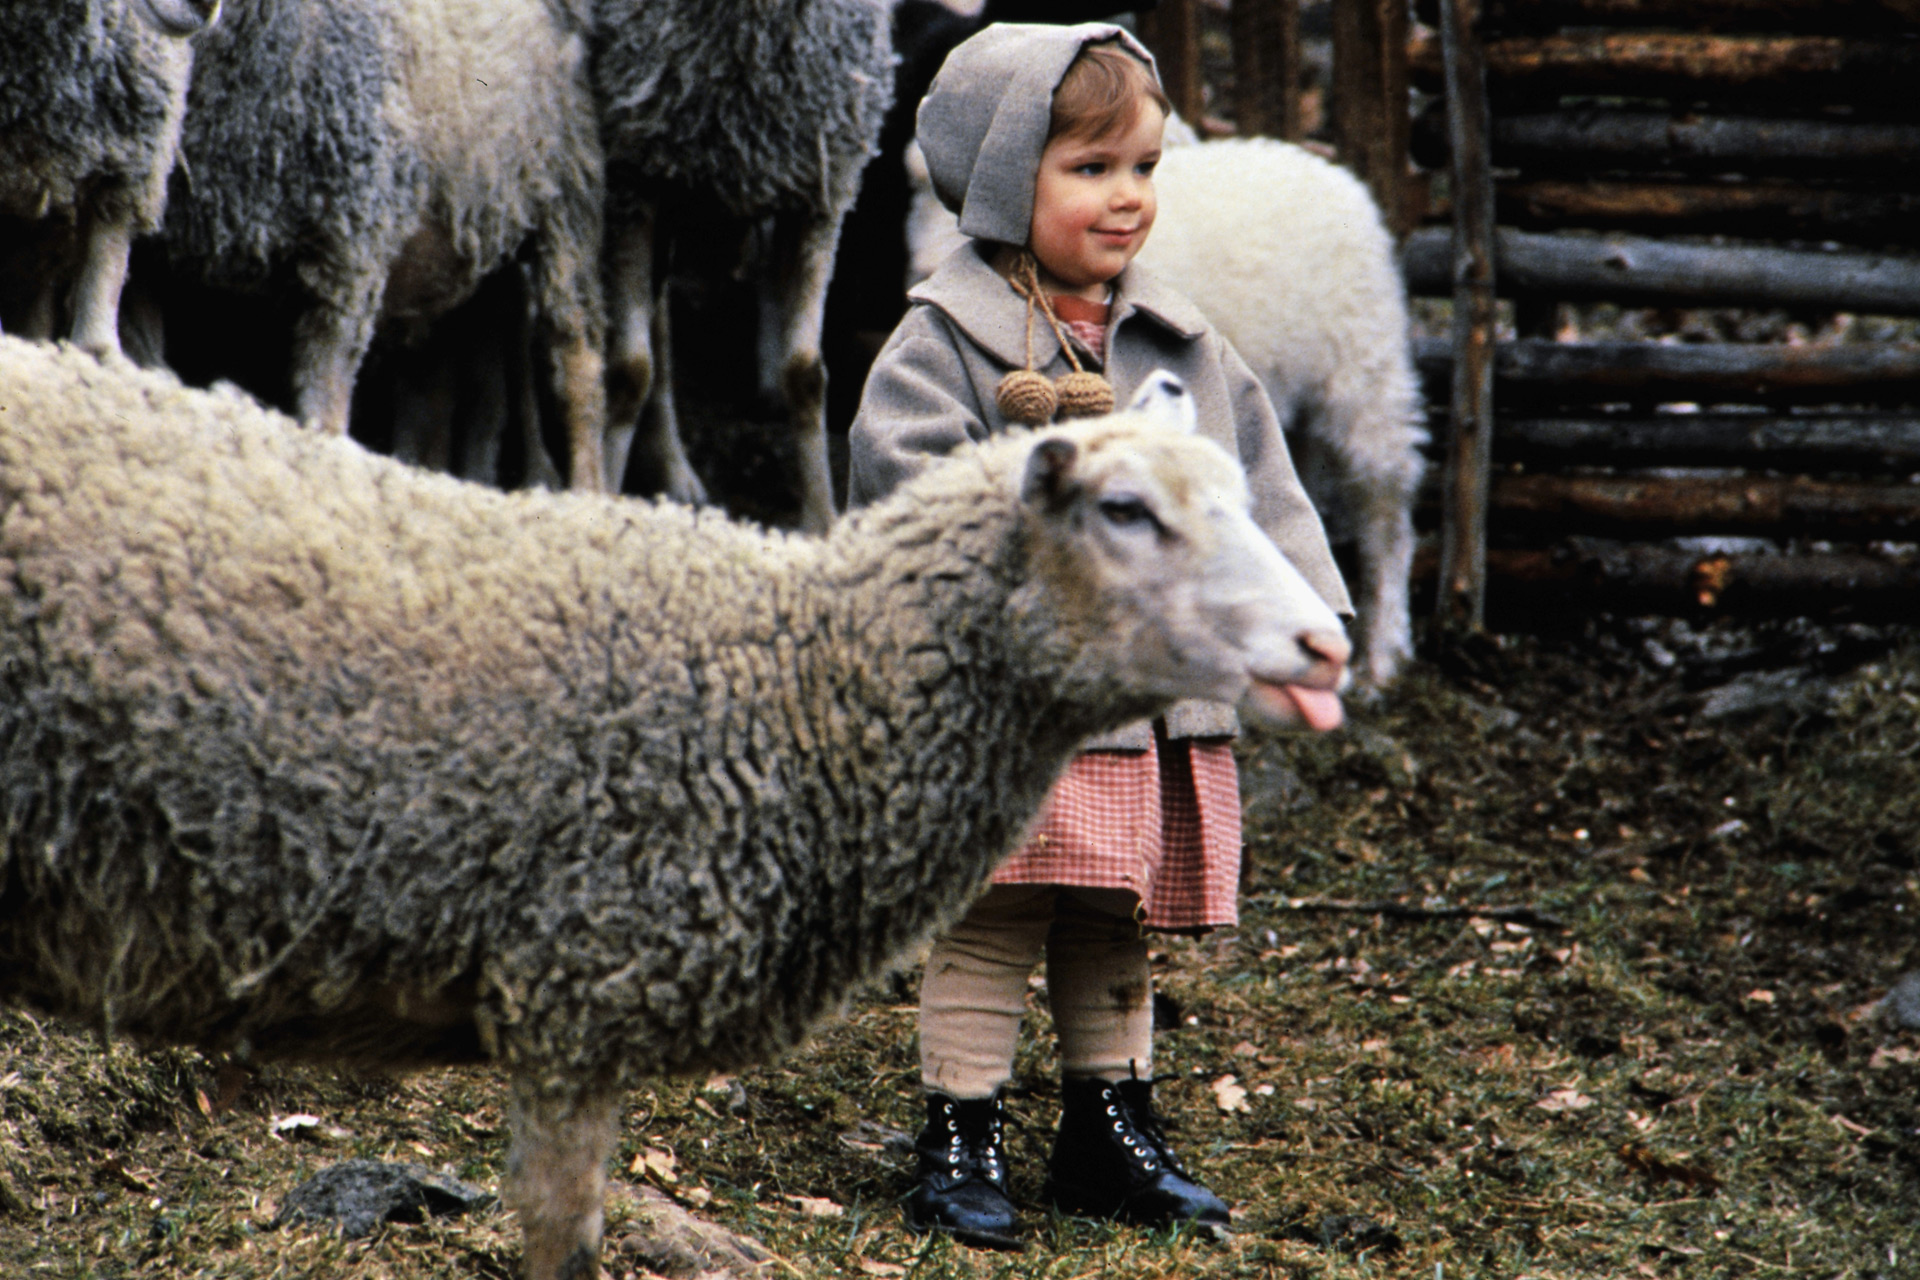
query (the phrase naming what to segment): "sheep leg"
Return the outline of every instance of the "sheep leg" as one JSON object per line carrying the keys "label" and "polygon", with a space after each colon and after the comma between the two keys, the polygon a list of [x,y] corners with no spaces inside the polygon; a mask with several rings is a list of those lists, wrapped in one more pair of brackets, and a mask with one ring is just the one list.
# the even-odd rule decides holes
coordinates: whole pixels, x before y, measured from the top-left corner
{"label": "sheep leg", "polygon": [[535,372],[535,333],[533,297],[525,266],[514,265],[511,321],[506,331],[512,383],[517,391],[514,412],[519,422],[525,462],[520,487],[556,490],[561,487],[561,477],[546,448],[542,430],[543,413]]}
{"label": "sheep leg", "polygon": [[837,216],[808,222],[802,230],[795,253],[784,261],[777,292],[779,347],[778,363],[763,363],[763,368],[778,367],[798,456],[798,482],[802,506],[802,528],[811,533],[824,533],[833,522],[835,507],[825,428],[826,372],[820,347],[826,294],[843,219]]}
{"label": "sheep leg", "polygon": [[655,307],[653,278],[654,220],[648,213],[615,234],[608,251],[607,288],[609,311],[608,395],[606,445],[606,469],[609,477],[622,477],[653,387],[654,353],[651,344],[651,320]]}
{"label": "sheep leg", "polygon": [[120,299],[126,281],[133,229],[126,220],[95,218],[85,239],[83,264],[75,288],[75,317],[72,340],[84,350],[102,358],[121,353],[118,328]]}
{"label": "sheep leg", "polygon": [[606,326],[600,279],[600,232],[596,213],[590,231],[584,226],[551,226],[542,233],[534,261],[534,290],[547,338],[552,383],[568,440],[569,488],[584,492],[607,492],[609,487],[605,451],[607,429]]}
{"label": "sheep leg", "polygon": [[460,358],[448,343],[432,340],[425,348],[409,354],[397,380],[391,453],[395,459],[435,471],[446,471],[452,459],[452,422],[455,411],[456,392],[452,362]]}
{"label": "sheep leg", "polygon": [[609,257],[610,340],[607,472],[617,483],[626,473],[630,456],[637,450],[651,472],[663,481],[665,494],[674,500],[694,504],[706,503],[707,493],[689,461],[679,431],[673,392],[670,322],[670,282],[663,272],[656,283],[654,269],[657,225],[650,213],[619,232]]}
{"label": "sheep leg", "polygon": [[505,1200],[520,1218],[523,1234],[523,1273],[527,1280],[590,1280],[598,1276],[606,1164],[613,1151],[618,1131],[619,1093],[612,1091],[557,1098],[539,1092],[526,1081],[514,1082],[510,1114],[513,1135],[504,1189]]}
{"label": "sheep leg", "polygon": [[310,306],[295,324],[292,381],[296,415],[303,426],[339,436],[348,434],[352,398],[359,371],[374,332],[385,277],[365,276],[342,298],[325,298]]}
{"label": "sheep leg", "polygon": [[59,290],[56,281],[43,279],[33,296],[21,324],[15,331],[18,336],[31,340],[51,341],[57,328]]}
{"label": "sheep leg", "polygon": [[1366,490],[1359,519],[1359,557],[1364,599],[1362,648],[1365,680],[1377,688],[1393,681],[1402,663],[1412,657],[1411,621],[1408,592],[1416,540],[1411,517],[1412,494],[1378,486]]}

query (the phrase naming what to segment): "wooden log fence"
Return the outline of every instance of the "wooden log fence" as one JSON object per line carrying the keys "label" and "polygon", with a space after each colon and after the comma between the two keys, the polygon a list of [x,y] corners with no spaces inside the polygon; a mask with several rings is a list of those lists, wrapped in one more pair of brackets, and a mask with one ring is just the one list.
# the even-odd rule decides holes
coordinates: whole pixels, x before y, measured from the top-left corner
{"label": "wooden log fence", "polygon": [[[1649,305],[1794,307],[1890,315],[1920,315],[1920,257],[1786,249],[1763,246],[1696,245],[1641,238],[1547,235],[1501,227],[1494,235],[1494,270],[1502,296],[1541,296],[1564,301],[1603,301]],[[1450,236],[1447,228],[1426,228],[1409,236],[1403,261],[1410,292],[1440,297],[1449,291]]]}
{"label": "wooden log fence", "polygon": [[[1410,292],[1454,299],[1454,335],[1415,344],[1445,455],[1438,548],[1422,552],[1441,625],[1463,619],[1462,590],[1497,591],[1504,605],[1550,602],[1550,608],[1804,612],[1838,608],[1912,618],[1920,584],[1920,342],[1777,344],[1510,341],[1476,346],[1469,275],[1514,301],[1516,327],[1531,336],[1557,304],[1600,301],[1648,307],[1755,307],[1920,317],[1920,212],[1920,0],[1415,0],[1431,31],[1409,44],[1410,82],[1445,95],[1414,122],[1412,157],[1451,172],[1448,226],[1415,230],[1404,242]],[[1704,554],[1686,535],[1761,539],[1790,554]],[[1461,178],[1482,166],[1496,172],[1490,202]],[[1477,565],[1461,576],[1462,534],[1480,539]],[[1458,70],[1479,60],[1480,78],[1461,84]]]}

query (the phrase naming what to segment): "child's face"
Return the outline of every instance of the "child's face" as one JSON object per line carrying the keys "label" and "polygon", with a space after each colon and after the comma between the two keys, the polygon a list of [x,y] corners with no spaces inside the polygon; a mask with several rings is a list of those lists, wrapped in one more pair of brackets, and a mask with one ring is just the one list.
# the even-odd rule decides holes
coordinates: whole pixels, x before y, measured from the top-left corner
{"label": "child's face", "polygon": [[1107,283],[1120,274],[1140,249],[1154,221],[1157,205],[1151,176],[1161,154],[1164,116],[1155,104],[1143,100],[1132,121],[1092,140],[1063,134],[1046,144],[1037,174],[1029,245],[1053,290],[1104,302]]}

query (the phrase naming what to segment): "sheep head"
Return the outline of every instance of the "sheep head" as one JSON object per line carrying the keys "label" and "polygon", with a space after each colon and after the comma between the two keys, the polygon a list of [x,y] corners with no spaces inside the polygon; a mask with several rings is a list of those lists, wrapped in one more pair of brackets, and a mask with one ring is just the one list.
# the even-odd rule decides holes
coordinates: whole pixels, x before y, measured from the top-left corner
{"label": "sheep head", "polygon": [[1243,714],[1261,722],[1331,729],[1342,720],[1338,692],[1347,683],[1350,646],[1339,618],[1252,519],[1250,495],[1241,467],[1225,450],[1195,433],[1192,403],[1178,379],[1162,372],[1149,379],[1128,410],[1100,419],[1035,434],[1021,486],[1033,533],[1034,565],[1084,662],[1100,663],[1102,678],[1158,699],[1202,698],[1239,703]]}

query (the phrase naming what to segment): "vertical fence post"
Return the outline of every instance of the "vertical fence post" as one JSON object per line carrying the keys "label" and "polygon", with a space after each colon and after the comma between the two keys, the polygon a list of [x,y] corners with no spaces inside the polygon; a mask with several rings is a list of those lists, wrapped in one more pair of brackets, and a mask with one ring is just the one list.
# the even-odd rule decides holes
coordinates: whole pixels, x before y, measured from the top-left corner
{"label": "vertical fence post", "polygon": [[1299,35],[1299,0],[1234,0],[1229,11],[1234,65],[1234,110],[1239,133],[1244,136],[1263,134],[1298,142],[1303,136],[1300,96],[1301,54]]}
{"label": "vertical fence post", "polygon": [[1153,9],[1139,14],[1137,22],[1139,35],[1155,57],[1163,87],[1176,112],[1197,130],[1204,108],[1203,85],[1199,62],[1199,26],[1195,0],[1160,0]]}
{"label": "vertical fence post", "polygon": [[1408,99],[1407,45],[1409,29],[1408,0],[1334,0],[1332,114],[1334,140],[1339,158],[1366,182],[1396,240],[1409,231],[1409,210],[1406,195],[1411,123]]}
{"label": "vertical fence post", "polygon": [[1436,622],[1441,633],[1481,629],[1484,624],[1486,577],[1486,527],[1492,435],[1492,384],[1495,319],[1493,191],[1488,150],[1489,122],[1483,53],[1475,31],[1475,0],[1441,0],[1441,31],[1453,195],[1453,309],[1450,426],[1443,478],[1443,520]]}

